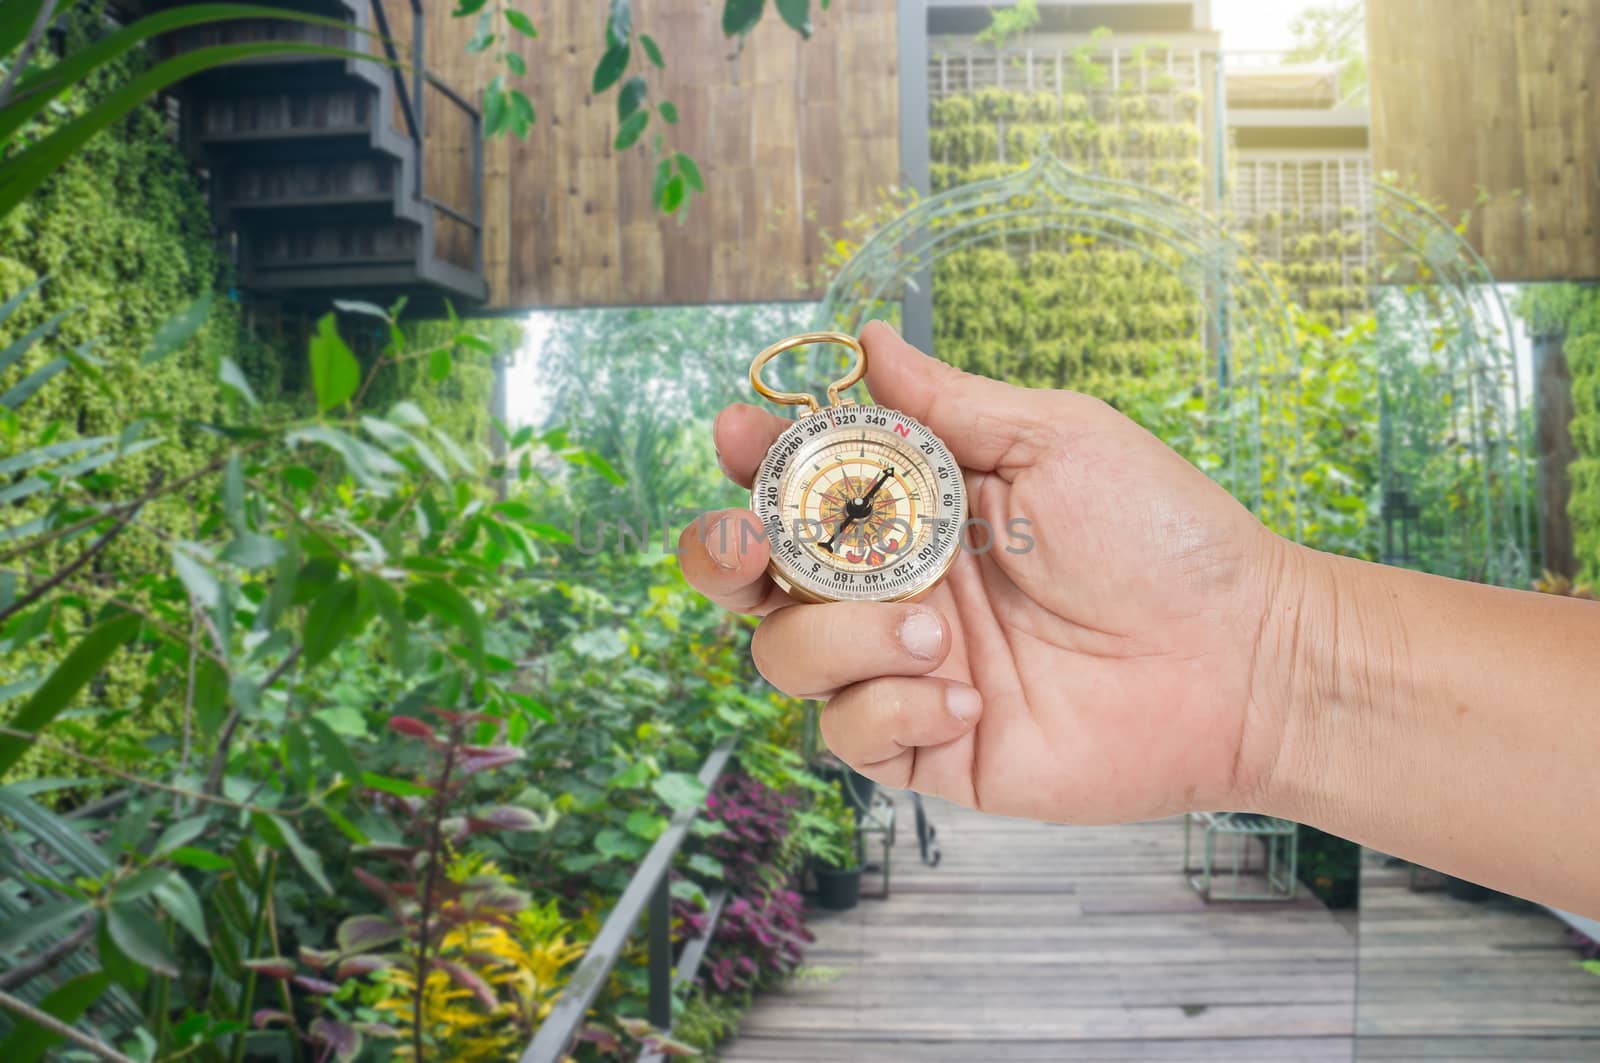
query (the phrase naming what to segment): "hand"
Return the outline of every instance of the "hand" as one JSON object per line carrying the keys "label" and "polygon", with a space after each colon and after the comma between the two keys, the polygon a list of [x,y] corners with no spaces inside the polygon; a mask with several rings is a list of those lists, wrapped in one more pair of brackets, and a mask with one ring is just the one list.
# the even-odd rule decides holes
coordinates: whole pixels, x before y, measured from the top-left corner
{"label": "hand", "polygon": [[[751,649],[762,674],[780,691],[828,701],[821,715],[822,736],[841,759],[884,785],[935,794],[989,812],[1067,822],[1109,822],[1153,818],[1195,808],[1247,809],[1271,768],[1279,732],[1273,677],[1257,674],[1257,646],[1292,550],[1214,483],[1148,433],[1101,402],[1073,392],[1027,390],[963,373],[923,355],[880,322],[863,331],[874,400],[918,419],[944,440],[963,467],[973,514],[996,533],[986,554],[963,550],[945,581],[918,604],[795,604],[767,577],[768,545],[750,510],[714,513],[680,537],[680,561],[691,584],[728,609],[763,615]],[[790,422],[754,406],[736,405],[720,414],[713,433],[724,472],[746,488],[773,440]],[[1015,518],[1025,518],[1032,547],[1006,536]]]}

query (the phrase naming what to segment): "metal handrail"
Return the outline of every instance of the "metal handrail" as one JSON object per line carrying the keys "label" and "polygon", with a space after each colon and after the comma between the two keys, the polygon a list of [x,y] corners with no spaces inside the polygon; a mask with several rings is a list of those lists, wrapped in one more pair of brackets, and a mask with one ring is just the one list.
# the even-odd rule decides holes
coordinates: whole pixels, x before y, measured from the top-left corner
{"label": "metal handrail", "polygon": [[[648,1019],[664,1035],[670,1035],[673,1025],[673,984],[691,979],[715,930],[725,894],[722,890],[712,897],[705,935],[686,946],[676,980],[672,974],[670,868],[701,808],[679,810],[645,856],[562,992],[520,1058],[518,1063],[557,1063],[565,1057],[591,1006],[624,951],[629,936],[648,906]],[[731,738],[718,745],[708,757],[697,776],[709,788],[723,772],[737,742]],[[649,1059],[654,1053],[647,1052],[640,1060]]]}
{"label": "metal handrail", "polygon": [[[484,254],[483,238],[484,222],[484,155],[481,111],[466,98],[427,69],[425,54],[425,18],[421,0],[410,0],[413,24],[410,67],[412,75],[409,89],[403,71],[407,64],[400,59],[382,0],[369,0],[375,22],[390,68],[407,133],[417,149],[414,195],[417,201],[467,227],[473,234],[474,271],[482,273]],[[471,128],[472,178],[472,207],[470,215],[428,194],[426,178],[426,147],[427,123],[426,90],[431,87],[467,115]]]}
{"label": "metal handrail", "polygon": [[[389,65],[407,128],[412,140],[420,147],[422,143],[421,121],[413,106],[412,93],[406,88],[403,70],[404,65],[399,58],[382,0],[371,0],[371,6],[384,51],[389,61]],[[421,39],[420,23],[414,26],[414,38]],[[421,13],[418,4],[413,2],[414,18]],[[416,60],[414,69],[421,70],[420,60]],[[421,105],[420,94],[417,100],[417,107]],[[421,169],[419,165],[419,182]]]}

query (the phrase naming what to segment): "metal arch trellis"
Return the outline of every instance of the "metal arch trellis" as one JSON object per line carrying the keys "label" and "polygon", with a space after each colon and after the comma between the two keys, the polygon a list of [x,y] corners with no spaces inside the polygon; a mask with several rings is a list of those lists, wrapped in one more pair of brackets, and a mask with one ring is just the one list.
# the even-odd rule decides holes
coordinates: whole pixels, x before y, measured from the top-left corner
{"label": "metal arch trellis", "polygon": [[[1299,437],[1296,425],[1300,364],[1291,317],[1274,280],[1215,218],[1191,204],[1144,186],[1076,171],[1046,151],[1026,167],[1008,175],[962,185],[920,201],[879,229],[834,276],[818,313],[819,324],[854,331],[871,318],[891,315],[905,289],[940,258],[976,244],[996,242],[1020,251],[1036,250],[1040,241],[1074,237],[1131,250],[1178,279],[1196,297],[1208,364],[1196,368],[1191,384],[1205,395],[1222,465],[1213,474],[1239,498],[1283,532],[1299,537],[1298,485]],[[1286,440],[1271,439],[1272,431],[1284,431]]]}
{"label": "metal arch trellis", "polygon": [[1531,509],[1528,496],[1530,450],[1512,341],[1513,321],[1487,265],[1448,222],[1418,198],[1380,182],[1375,189],[1373,224],[1378,241],[1378,276],[1374,296],[1380,408],[1380,517],[1384,526],[1383,555],[1387,561],[1458,578],[1523,587],[1531,575]]}

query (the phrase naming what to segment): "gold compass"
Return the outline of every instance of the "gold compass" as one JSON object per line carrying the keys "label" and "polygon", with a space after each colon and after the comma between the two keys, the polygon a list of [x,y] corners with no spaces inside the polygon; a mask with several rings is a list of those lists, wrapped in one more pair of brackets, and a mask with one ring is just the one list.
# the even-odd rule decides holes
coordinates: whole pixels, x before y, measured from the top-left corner
{"label": "gold compass", "polygon": [[[855,338],[840,332],[812,332],[785,339],[761,352],[751,365],[750,379],[755,391],[773,402],[804,407],[807,411],[776,440],[759,467],[752,488],[752,507],[764,527],[771,549],[770,575],[798,601],[900,601],[924,595],[944,577],[956,558],[968,501],[960,468],[946,446],[925,426],[899,411],[873,405],[857,405],[840,394],[865,377],[867,353]],[[823,407],[808,393],[772,391],[761,379],[761,367],[781,353],[814,343],[840,344],[856,352],[852,370],[827,388],[830,405]]]}

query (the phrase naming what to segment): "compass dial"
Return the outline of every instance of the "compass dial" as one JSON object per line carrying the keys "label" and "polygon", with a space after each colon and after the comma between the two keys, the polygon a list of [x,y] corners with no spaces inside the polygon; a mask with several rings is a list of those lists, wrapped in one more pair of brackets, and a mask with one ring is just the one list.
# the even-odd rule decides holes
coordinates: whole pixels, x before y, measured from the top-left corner
{"label": "compass dial", "polygon": [[890,601],[912,598],[935,585],[953,563],[966,510],[965,490],[960,468],[943,443],[921,424],[899,412],[876,406],[827,407],[796,422],[777,439],[758,471],[752,493],[752,505],[770,540],[773,577],[796,598],[807,601],[857,600]]}

